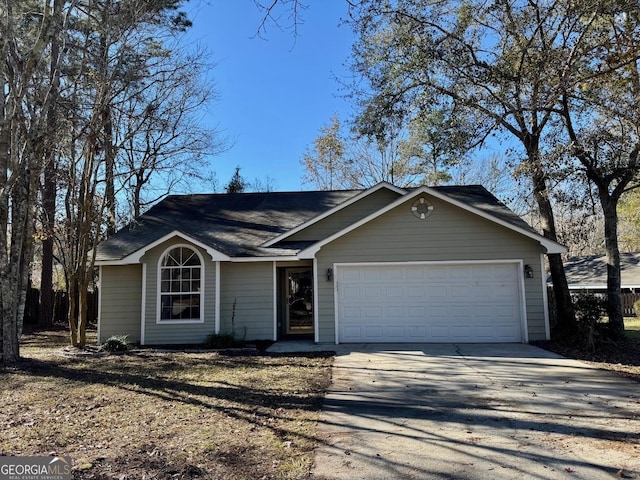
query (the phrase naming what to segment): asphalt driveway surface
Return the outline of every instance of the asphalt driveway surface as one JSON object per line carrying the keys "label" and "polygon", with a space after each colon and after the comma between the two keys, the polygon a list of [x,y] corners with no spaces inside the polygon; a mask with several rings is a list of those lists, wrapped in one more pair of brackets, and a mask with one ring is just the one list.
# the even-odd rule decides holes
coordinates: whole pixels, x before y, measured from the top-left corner
{"label": "asphalt driveway surface", "polygon": [[573,360],[566,359],[529,345],[443,345],[361,345],[339,346],[333,371],[333,381],[324,403],[320,419],[320,433],[325,443],[318,449],[312,477],[318,479],[579,479],[640,478],[640,384]]}

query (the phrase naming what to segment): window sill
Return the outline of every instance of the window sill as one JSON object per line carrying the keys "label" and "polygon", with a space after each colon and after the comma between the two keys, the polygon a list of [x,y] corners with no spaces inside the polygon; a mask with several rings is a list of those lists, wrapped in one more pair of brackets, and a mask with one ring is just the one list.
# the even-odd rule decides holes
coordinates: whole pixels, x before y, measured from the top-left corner
{"label": "window sill", "polygon": [[157,320],[156,323],[157,325],[170,324],[202,324],[204,323],[204,319],[187,319],[183,320]]}

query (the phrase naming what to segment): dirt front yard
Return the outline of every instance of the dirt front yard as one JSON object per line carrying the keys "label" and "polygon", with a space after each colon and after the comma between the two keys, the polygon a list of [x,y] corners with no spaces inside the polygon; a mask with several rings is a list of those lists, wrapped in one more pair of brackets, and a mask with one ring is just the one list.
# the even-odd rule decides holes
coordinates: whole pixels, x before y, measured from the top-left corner
{"label": "dirt front yard", "polygon": [[0,370],[0,423],[4,427],[0,440],[0,455],[69,455],[73,461],[75,479],[160,479],[231,478],[236,479],[307,478],[316,444],[316,424],[323,394],[329,384],[332,357],[322,354],[302,356],[268,356],[242,351],[231,354],[140,351],[114,355],[90,355],[64,354],[61,347],[66,340],[64,331],[26,336],[22,351],[24,362],[17,368]]}
{"label": "dirt front yard", "polygon": [[[68,341],[66,331],[36,332],[24,336],[22,346],[24,361],[18,368],[0,369],[0,424],[4,427],[0,440],[0,455],[69,455],[73,461],[75,479],[112,479],[308,479],[315,448],[322,443],[316,428],[323,396],[330,383],[333,358],[327,354],[292,355],[259,355],[250,351],[208,352],[163,352],[144,350],[112,355],[63,352]],[[570,345],[547,343],[545,347],[640,381],[640,340],[632,338],[629,343],[596,353],[587,353]],[[637,443],[629,441],[624,446],[637,449]]]}

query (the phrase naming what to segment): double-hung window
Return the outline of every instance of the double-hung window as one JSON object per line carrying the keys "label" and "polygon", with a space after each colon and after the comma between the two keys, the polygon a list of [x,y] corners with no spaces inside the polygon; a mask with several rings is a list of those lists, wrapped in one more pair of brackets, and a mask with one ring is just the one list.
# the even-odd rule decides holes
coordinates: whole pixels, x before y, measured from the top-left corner
{"label": "double-hung window", "polygon": [[160,310],[159,321],[174,322],[202,322],[202,296],[203,268],[200,257],[195,250],[185,246],[178,246],[167,251],[161,260],[159,269],[160,289]]}

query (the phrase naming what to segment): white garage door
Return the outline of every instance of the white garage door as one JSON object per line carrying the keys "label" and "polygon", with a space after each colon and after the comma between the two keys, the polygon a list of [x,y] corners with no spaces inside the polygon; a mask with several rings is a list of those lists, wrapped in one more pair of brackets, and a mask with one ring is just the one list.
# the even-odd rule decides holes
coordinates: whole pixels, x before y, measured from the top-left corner
{"label": "white garage door", "polygon": [[360,342],[522,342],[520,283],[518,263],[478,264],[397,264],[354,266],[336,266],[338,330],[339,343]]}

